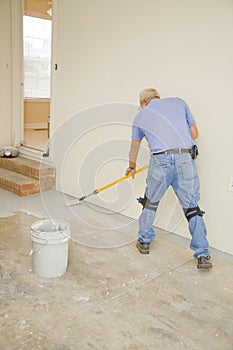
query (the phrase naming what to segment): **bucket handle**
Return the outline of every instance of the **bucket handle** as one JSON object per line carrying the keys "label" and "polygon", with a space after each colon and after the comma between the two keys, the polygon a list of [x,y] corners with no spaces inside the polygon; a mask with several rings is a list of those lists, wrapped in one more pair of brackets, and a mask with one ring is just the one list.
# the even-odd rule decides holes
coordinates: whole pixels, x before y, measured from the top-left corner
{"label": "bucket handle", "polygon": [[[34,254],[36,254],[40,252],[43,247],[42,245],[40,248],[34,251],[32,248],[31,251],[29,253],[30,256]],[[45,239],[41,238],[43,240],[45,240],[44,246],[45,245],[48,243],[48,239]]]}

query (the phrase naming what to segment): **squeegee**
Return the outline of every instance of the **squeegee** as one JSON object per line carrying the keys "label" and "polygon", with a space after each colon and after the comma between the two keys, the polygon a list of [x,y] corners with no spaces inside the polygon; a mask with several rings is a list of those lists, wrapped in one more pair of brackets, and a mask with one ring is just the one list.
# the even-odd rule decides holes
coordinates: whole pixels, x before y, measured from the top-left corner
{"label": "squeegee", "polygon": [[[106,185],[94,190],[94,191],[86,195],[71,201],[66,203],[65,206],[68,207],[75,206],[79,204],[80,204],[80,202],[93,195],[97,194],[122,181],[132,176],[131,172],[130,174],[124,176],[118,179],[113,181]],[[135,174],[137,174],[148,168],[149,164],[145,166],[140,168],[135,171]]]}

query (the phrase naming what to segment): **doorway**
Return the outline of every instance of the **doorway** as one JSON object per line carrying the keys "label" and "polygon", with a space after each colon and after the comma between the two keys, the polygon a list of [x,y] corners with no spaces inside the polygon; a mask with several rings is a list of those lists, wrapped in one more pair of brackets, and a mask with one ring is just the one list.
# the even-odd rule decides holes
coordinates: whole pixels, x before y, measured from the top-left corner
{"label": "doorway", "polygon": [[32,149],[44,152],[47,152],[50,133],[50,97],[51,75],[51,58],[52,36],[52,1],[44,0],[24,0],[23,19],[23,50],[24,92],[23,111],[24,129],[23,146]]}

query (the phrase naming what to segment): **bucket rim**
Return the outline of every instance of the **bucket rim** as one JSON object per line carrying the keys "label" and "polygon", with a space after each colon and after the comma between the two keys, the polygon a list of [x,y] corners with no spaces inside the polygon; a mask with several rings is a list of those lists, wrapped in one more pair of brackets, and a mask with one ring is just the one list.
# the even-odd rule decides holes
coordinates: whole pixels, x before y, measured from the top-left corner
{"label": "bucket rim", "polygon": [[[47,220],[38,220],[31,225],[31,238],[32,240],[51,241],[62,241],[69,240],[71,237],[70,224],[64,220],[60,220],[54,221],[56,220],[51,220],[45,219]],[[58,225],[58,230],[52,230],[52,225]],[[60,225],[64,226],[60,228]],[[50,224],[51,228],[49,226]],[[45,226],[47,225],[48,227]],[[57,228],[56,226],[54,227]]]}
{"label": "bucket rim", "polygon": [[[33,231],[42,232],[59,232],[63,231],[67,229],[70,229],[71,227],[70,223],[62,219],[56,220],[45,219],[43,220],[38,220],[34,222],[31,224],[31,228]],[[52,227],[53,224],[64,224],[64,229],[56,231],[43,231],[39,230],[38,226],[41,225],[48,223],[46,224],[50,223]]]}

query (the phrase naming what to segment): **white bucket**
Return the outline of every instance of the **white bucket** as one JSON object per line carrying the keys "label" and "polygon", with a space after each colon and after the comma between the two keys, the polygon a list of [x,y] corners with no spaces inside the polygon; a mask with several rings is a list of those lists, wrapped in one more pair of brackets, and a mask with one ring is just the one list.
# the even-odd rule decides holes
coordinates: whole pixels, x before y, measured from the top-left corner
{"label": "white bucket", "polygon": [[34,222],[31,226],[32,252],[33,262],[33,270],[38,276],[47,277],[54,277],[59,276],[65,273],[67,268],[68,258],[68,243],[70,236],[70,224],[63,220],[55,221],[47,220],[43,220]]}

